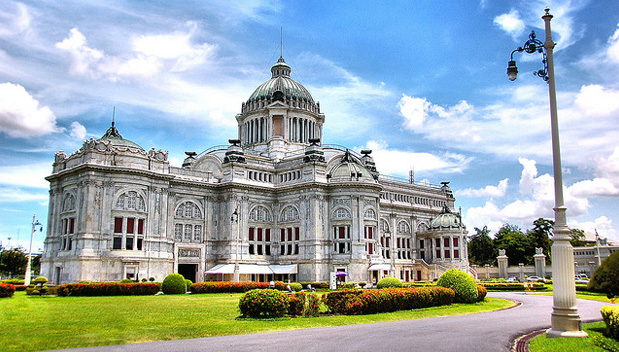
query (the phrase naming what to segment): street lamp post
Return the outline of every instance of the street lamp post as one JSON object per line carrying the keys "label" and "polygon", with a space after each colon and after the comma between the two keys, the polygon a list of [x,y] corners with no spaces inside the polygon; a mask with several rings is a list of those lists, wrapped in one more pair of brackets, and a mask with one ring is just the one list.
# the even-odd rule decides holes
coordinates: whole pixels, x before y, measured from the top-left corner
{"label": "street lamp post", "polygon": [[551,251],[553,264],[553,311],[551,317],[551,327],[547,332],[547,337],[588,337],[587,333],[582,330],[581,321],[577,309],[574,275],[574,255],[573,248],[570,242],[570,232],[566,220],[566,208],[564,204],[557,110],[553,55],[553,51],[555,44],[552,40],[550,22],[553,17],[547,7],[542,18],[545,23],[546,38],[544,43],[536,39],[533,31],[524,46],[512,51],[507,71],[508,77],[512,82],[516,79],[518,71],[513,56],[514,52],[542,53],[543,57],[542,61],[544,68],[534,73],[548,83],[549,91],[553,162],[555,201],[554,213],[555,217],[553,243]]}
{"label": "street lamp post", "polygon": [[32,248],[33,236],[36,231],[37,231],[36,226],[40,226],[39,231],[43,232],[42,231],[42,224],[37,220],[36,219],[36,215],[34,214],[33,216],[32,227],[30,243],[29,248],[28,257],[25,275],[24,281],[24,285],[29,285],[31,281],[31,256]]}

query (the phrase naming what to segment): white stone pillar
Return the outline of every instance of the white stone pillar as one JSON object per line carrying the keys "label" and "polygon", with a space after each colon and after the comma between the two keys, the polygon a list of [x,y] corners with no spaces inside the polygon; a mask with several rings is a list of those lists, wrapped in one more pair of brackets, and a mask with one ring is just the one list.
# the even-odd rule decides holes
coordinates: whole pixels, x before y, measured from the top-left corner
{"label": "white stone pillar", "polygon": [[508,274],[507,272],[508,264],[508,258],[505,253],[505,249],[499,249],[499,255],[497,258],[498,267],[499,271],[499,277],[502,278],[506,279]]}
{"label": "white stone pillar", "polygon": [[543,253],[543,248],[536,248],[536,254],[534,255],[535,271],[537,276],[544,278],[546,275],[546,266],[545,259],[546,257]]}

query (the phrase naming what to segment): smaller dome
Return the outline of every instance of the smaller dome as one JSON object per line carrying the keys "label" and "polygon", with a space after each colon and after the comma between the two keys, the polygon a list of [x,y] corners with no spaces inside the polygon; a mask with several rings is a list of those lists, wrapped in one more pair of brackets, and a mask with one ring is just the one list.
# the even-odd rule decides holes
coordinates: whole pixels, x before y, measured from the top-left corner
{"label": "smaller dome", "polygon": [[344,178],[368,178],[372,179],[374,178],[371,172],[365,167],[357,163],[353,158],[348,150],[347,150],[345,154],[340,163],[331,170],[330,175],[331,179]]}
{"label": "smaller dome", "polygon": [[463,228],[460,216],[452,212],[446,204],[442,210],[441,214],[437,215],[430,223],[430,231],[436,231],[454,229],[458,229]]}
{"label": "smaller dome", "polygon": [[120,134],[118,130],[114,125],[113,121],[111,126],[106,132],[98,141],[102,141],[109,140],[113,146],[130,147],[139,149],[144,150],[142,147],[132,141],[123,138]]}

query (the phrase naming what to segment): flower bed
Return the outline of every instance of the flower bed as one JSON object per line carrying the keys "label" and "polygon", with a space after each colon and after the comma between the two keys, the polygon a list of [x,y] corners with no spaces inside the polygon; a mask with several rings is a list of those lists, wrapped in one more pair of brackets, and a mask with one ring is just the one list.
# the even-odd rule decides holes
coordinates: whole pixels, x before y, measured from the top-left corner
{"label": "flower bed", "polygon": [[256,289],[247,292],[239,299],[239,308],[243,317],[260,318],[266,318],[281,317],[285,315],[289,307],[289,296],[283,292],[278,290],[262,289]]}
{"label": "flower bed", "polygon": [[[193,284],[188,288],[193,294],[212,293],[241,293],[256,289],[268,289],[270,284],[269,282],[202,282]],[[277,280],[275,283],[275,289],[282,291],[286,289],[286,284]]]}
{"label": "flower bed", "polygon": [[8,298],[13,296],[15,291],[15,287],[13,284],[1,283],[0,284],[0,298]]}
{"label": "flower bed", "polygon": [[64,284],[59,287],[58,292],[58,296],[107,296],[140,295],[154,295],[160,291],[160,284],[156,283],[116,283],[102,282],[100,283],[89,283],[85,284],[79,283]]}
{"label": "flower bed", "polygon": [[368,290],[342,290],[331,292],[323,296],[323,302],[328,306],[330,311],[334,313],[347,315],[379,313],[430,307],[434,306],[449,305],[454,301],[455,292],[451,289],[440,287],[429,287],[427,288],[399,288]]}

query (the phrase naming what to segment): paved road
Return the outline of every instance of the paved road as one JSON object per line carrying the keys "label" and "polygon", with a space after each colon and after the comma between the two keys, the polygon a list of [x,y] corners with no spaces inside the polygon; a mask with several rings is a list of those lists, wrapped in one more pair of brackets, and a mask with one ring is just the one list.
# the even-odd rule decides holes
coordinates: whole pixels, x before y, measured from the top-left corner
{"label": "paved road", "polygon": [[[552,296],[529,295],[522,293],[490,293],[489,296],[509,299],[524,303],[519,307],[499,311],[461,316],[428,318],[424,319],[367,324],[243,335],[203,338],[75,349],[70,352],[125,352],[150,351],[154,352],[181,351],[283,351],[287,352],[296,351],[465,351],[509,351],[514,338],[528,332],[549,327],[552,302]],[[579,315],[583,321],[601,320],[600,309],[605,303],[587,300],[578,300]]]}

